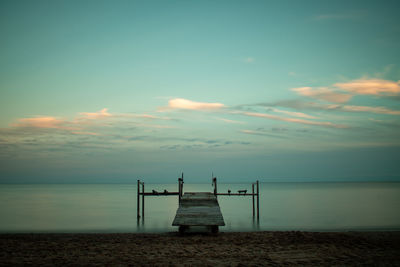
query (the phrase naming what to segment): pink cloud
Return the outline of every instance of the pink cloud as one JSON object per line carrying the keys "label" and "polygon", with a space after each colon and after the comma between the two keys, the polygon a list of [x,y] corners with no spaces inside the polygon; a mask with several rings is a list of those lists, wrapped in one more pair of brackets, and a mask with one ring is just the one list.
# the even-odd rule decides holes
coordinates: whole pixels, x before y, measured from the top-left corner
{"label": "pink cloud", "polygon": [[358,94],[367,95],[396,95],[400,93],[400,81],[395,82],[393,81],[378,79],[361,79],[343,83],[337,83],[332,85],[343,90]]}
{"label": "pink cloud", "polygon": [[19,119],[17,120],[19,121],[11,126],[18,127],[23,127],[42,128],[60,129],[69,130],[77,130],[78,128],[66,126],[68,123],[67,121],[55,118],[56,117],[38,117],[34,118],[25,118]]}
{"label": "pink cloud", "polygon": [[[140,118],[148,120],[172,120],[168,117],[163,117],[146,114],[110,114],[106,108],[105,108],[97,112],[87,112],[77,113],[80,115],[71,120],[61,119],[50,116],[43,116],[31,118],[24,118],[18,119],[16,123],[9,125],[11,126],[20,128],[27,127],[39,129],[39,128],[48,129],[60,129],[68,131],[72,134],[79,135],[88,135],[93,136],[102,134],[89,130],[94,126],[99,127],[109,126],[109,123],[102,123],[101,119],[110,118],[117,120],[117,124],[119,119]],[[137,126],[149,128],[172,128],[172,126],[164,125],[144,124],[136,123]]]}
{"label": "pink cloud", "polygon": [[216,118],[219,120],[227,123],[234,124],[244,124],[244,122],[240,121],[233,120],[222,118]]}
{"label": "pink cloud", "polygon": [[336,92],[328,88],[324,87],[320,87],[316,89],[314,89],[311,87],[301,87],[299,88],[292,88],[291,90],[301,95],[321,100],[324,100],[329,102],[342,103],[349,101],[353,95]]}
{"label": "pink cloud", "polygon": [[107,108],[103,108],[103,109],[97,112],[91,113],[84,112],[79,114],[82,115],[86,118],[89,119],[100,119],[113,116],[109,113]]}
{"label": "pink cloud", "polygon": [[336,124],[329,122],[312,121],[301,119],[295,118],[291,118],[283,117],[269,114],[259,113],[249,112],[245,112],[241,114],[243,114],[247,116],[257,117],[270,119],[274,120],[283,121],[301,124],[311,125],[328,127],[337,128],[347,128],[347,126],[338,124]]}
{"label": "pink cloud", "polygon": [[221,103],[215,103],[197,102],[181,98],[177,98],[169,100],[167,109],[175,109],[196,110],[201,110],[205,111],[210,110],[217,110],[222,108],[226,106],[225,105]]}
{"label": "pink cloud", "polygon": [[377,107],[363,106],[345,105],[340,108],[345,111],[356,112],[366,112],[382,114],[395,115],[400,115],[400,110],[395,110],[389,109],[385,107]]}

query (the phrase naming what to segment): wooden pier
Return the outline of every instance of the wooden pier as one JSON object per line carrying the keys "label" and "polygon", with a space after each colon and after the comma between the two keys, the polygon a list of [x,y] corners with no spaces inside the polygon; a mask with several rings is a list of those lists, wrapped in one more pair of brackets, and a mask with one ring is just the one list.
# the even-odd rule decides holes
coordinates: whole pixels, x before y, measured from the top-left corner
{"label": "wooden pier", "polygon": [[174,226],[179,226],[179,232],[183,233],[188,227],[193,226],[205,226],[210,227],[213,233],[218,233],[218,227],[225,225],[218,201],[216,197],[213,193],[205,192],[186,192],[182,197],[174,220],[172,224]]}
{"label": "wooden pier", "polygon": [[[138,223],[141,216],[144,221],[144,204],[145,196],[178,196],[179,204],[176,215],[172,224],[174,226],[179,226],[179,231],[184,232],[189,226],[205,226],[210,228],[212,232],[216,233],[219,229],[219,226],[224,226],[225,224],[219,205],[217,198],[219,196],[252,196],[252,207],[253,219],[256,215],[259,220],[259,182],[253,183],[251,184],[252,188],[251,193],[247,193],[247,189],[238,190],[238,193],[233,193],[229,189],[227,193],[218,193],[217,188],[217,181],[216,176],[212,178],[213,193],[209,192],[187,192],[183,193],[183,172],[182,175],[178,180],[178,192],[169,192],[166,190],[160,192],[153,190],[150,192],[145,192],[145,184],[139,180],[137,182],[137,213]],[[257,209],[255,211],[255,205]],[[142,212],[140,213],[140,208]]]}

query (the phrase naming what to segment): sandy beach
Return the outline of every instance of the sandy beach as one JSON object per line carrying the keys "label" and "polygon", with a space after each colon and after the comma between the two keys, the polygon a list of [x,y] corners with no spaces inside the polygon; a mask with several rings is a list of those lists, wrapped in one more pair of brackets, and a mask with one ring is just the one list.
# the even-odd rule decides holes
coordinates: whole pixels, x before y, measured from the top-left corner
{"label": "sandy beach", "polygon": [[320,266],[354,266],[365,265],[400,266],[400,232],[290,232],[219,233],[218,235],[206,234],[188,234],[181,236],[176,233],[154,234],[131,234],[127,233],[117,234],[0,234],[0,265],[4,266],[27,265],[99,265],[170,266],[270,266],[291,265]]}

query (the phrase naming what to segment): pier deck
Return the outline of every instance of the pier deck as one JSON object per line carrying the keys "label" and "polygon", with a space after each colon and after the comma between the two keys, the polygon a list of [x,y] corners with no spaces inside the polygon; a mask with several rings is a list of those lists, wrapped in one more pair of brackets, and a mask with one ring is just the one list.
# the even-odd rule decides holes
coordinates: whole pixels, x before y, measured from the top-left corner
{"label": "pier deck", "polygon": [[199,192],[191,193],[187,192],[182,196],[181,201],[174,220],[172,224],[174,226],[179,226],[181,231],[190,226],[210,226],[213,232],[218,231],[218,226],[223,226],[225,225],[221,211],[216,197],[213,193],[203,192]]}

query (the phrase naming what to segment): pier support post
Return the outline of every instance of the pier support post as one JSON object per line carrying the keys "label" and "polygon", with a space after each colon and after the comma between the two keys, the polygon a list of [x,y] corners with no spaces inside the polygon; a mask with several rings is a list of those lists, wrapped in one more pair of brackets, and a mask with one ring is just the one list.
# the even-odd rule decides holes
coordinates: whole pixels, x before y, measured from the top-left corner
{"label": "pier support post", "polygon": [[144,219],[144,203],[145,197],[144,193],[145,191],[144,186],[144,182],[142,182],[142,219]]}
{"label": "pier support post", "polygon": [[140,216],[140,180],[137,180],[137,217],[139,220]]}
{"label": "pier support post", "polygon": [[217,178],[215,177],[213,177],[212,181],[214,188],[214,194],[217,198]]}
{"label": "pier support post", "polygon": [[183,193],[183,171],[182,174],[181,178],[178,178],[178,196],[179,202],[180,204],[181,200]]}
{"label": "pier support post", "polygon": [[254,189],[254,183],[252,183],[252,214],[254,219],[255,215],[255,203],[254,192],[255,194]]}
{"label": "pier support post", "polygon": [[257,197],[257,219],[259,219],[259,182],[257,179],[256,183]]}

